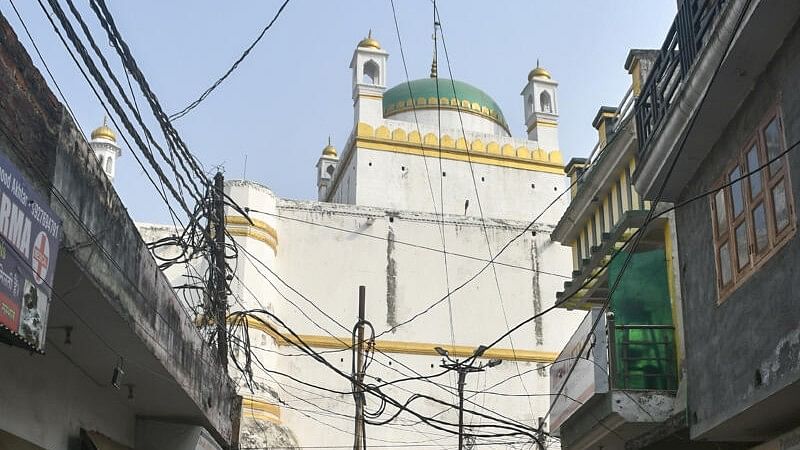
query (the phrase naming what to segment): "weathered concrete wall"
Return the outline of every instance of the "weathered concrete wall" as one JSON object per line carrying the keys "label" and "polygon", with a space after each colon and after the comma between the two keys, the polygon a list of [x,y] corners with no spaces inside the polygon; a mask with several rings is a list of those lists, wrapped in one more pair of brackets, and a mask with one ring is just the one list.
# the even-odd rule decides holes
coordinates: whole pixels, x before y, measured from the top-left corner
{"label": "weathered concrete wall", "polygon": [[194,416],[223,440],[229,441],[231,436],[231,403],[235,396],[232,383],[213,360],[188,315],[183,312],[170,286],[146,248],[124,206],[102,171],[96,159],[64,108],[53,95],[5,19],[0,16],[0,132],[0,147],[49,201],[52,208],[63,221],[62,249],[59,254],[60,266],[68,259],[80,268],[81,273],[76,282],[86,282],[102,294],[96,301],[108,302],[116,317],[124,319],[124,327],[118,333],[135,337],[136,345],[146,347],[160,364],[159,368],[175,381],[175,389],[194,402]]}
{"label": "weathered concrete wall", "polygon": [[[0,373],[0,429],[47,449],[73,449],[81,427],[91,430],[98,430],[122,444],[133,447],[134,441],[135,414],[129,403],[122,400],[122,394],[107,385],[106,377],[96,380],[89,377],[52,343],[48,342],[47,356],[30,355],[22,350],[5,346],[0,346],[0,359],[3,369]],[[52,334],[60,340],[64,334],[52,329]],[[2,438],[0,438],[0,448],[4,448]],[[102,374],[110,377],[110,371]]]}
{"label": "weathered concrete wall", "polygon": [[[693,436],[697,436],[800,379],[800,308],[798,304],[800,281],[796,266],[800,256],[800,240],[796,235],[756,273],[752,276],[721,304],[717,305],[717,293],[710,203],[707,198],[680,208],[676,215],[679,245],[682,252],[681,272],[684,307],[688,378],[688,409]],[[737,151],[752,137],[768,110],[777,102],[782,109],[786,144],[790,145],[800,139],[800,92],[797,88],[797,80],[800,75],[800,32],[795,28],[766,70],[697,173],[681,194],[681,201],[715,187]],[[798,211],[800,188],[800,153],[793,151],[788,156],[794,196],[794,210]]]}
{"label": "weathered concrete wall", "polygon": [[[488,257],[487,240],[479,218],[460,215],[445,215],[362,206],[286,200],[270,198],[267,190],[253,183],[233,181],[228,183],[231,194],[240,204],[256,211],[271,210],[270,214],[252,213],[252,217],[273,227],[278,238],[275,250],[253,237],[235,236],[237,241],[310,301],[303,299],[242,250],[237,261],[238,278],[232,287],[246,307],[270,309],[300,334],[329,339],[335,336],[350,342],[349,332],[357,317],[359,284],[367,287],[366,315],[379,333],[404,322],[446,296],[448,275],[452,290],[480,271]],[[370,382],[376,383],[418,374],[429,375],[440,372],[440,357],[433,352],[433,346],[455,344],[474,348],[492,341],[510,327],[551,305],[571,266],[569,250],[548,238],[553,224],[545,222],[526,232],[498,258],[497,275],[502,295],[502,305],[491,267],[451,296],[451,306],[444,300],[408,324],[387,332],[377,340],[396,342],[400,351],[376,355],[368,370]],[[352,445],[352,396],[318,391],[287,377],[258,369],[256,396],[280,407],[282,428],[266,422],[243,425],[242,444],[259,430],[274,440],[259,441],[259,445],[282,443],[279,432],[291,429],[299,446]],[[480,391],[504,380],[491,390],[501,395],[468,393],[472,408],[516,418],[530,425],[548,409],[548,395],[506,396],[501,394],[540,394],[549,390],[547,371],[536,361],[513,362],[508,359],[501,365],[467,378],[467,391]],[[256,354],[269,370],[292,375],[312,385],[345,392],[351,389],[350,383],[291,346],[276,346],[271,336],[250,328]],[[557,309],[514,334],[514,348],[557,354],[584,314]],[[454,444],[455,438],[415,423],[414,418],[406,414],[397,422],[385,427],[371,427],[367,435],[376,446],[393,442]],[[454,381],[451,373],[432,379],[446,388],[424,381],[410,381],[383,391],[403,401],[415,392],[452,402]],[[486,219],[486,230],[493,254],[525,228],[526,222]],[[416,400],[412,409],[450,421],[457,420],[453,411],[429,401]],[[319,349],[339,370],[350,373],[351,351],[324,347]],[[442,232],[445,238],[448,257],[446,275],[442,251]],[[512,346],[507,338],[496,347],[508,349]],[[243,418],[252,415],[245,407]],[[421,429],[430,434],[420,438]]]}

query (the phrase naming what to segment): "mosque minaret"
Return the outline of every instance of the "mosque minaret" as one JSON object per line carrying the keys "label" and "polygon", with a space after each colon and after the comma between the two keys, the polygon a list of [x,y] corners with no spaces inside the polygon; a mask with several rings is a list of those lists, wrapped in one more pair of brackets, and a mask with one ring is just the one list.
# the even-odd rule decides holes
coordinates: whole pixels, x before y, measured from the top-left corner
{"label": "mosque minaret", "polygon": [[110,181],[114,181],[116,166],[116,161],[121,155],[121,149],[117,143],[116,134],[107,124],[105,118],[103,124],[91,132],[89,143],[97,158],[100,164],[102,169]]}

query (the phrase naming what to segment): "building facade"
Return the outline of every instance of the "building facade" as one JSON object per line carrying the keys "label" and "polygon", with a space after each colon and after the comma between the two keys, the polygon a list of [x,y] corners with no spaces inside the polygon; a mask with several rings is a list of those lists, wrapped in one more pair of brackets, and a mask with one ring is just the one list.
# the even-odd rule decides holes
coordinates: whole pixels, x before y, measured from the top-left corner
{"label": "building facade", "polygon": [[[416,398],[408,407],[424,416],[446,421],[445,430],[433,428],[408,412],[383,426],[367,426],[367,445],[435,447],[457,443],[456,375],[443,372],[437,347],[447,350],[451,357],[463,359],[523,320],[547,309],[570,269],[570,252],[550,240],[550,234],[568,201],[558,196],[567,188],[558,141],[558,83],[540,66],[521,81],[528,138],[513,137],[500,107],[487,93],[462,81],[438,78],[434,64],[430,76],[388,87],[388,53],[371,34],[354,49],[351,61],[354,122],[341,154],[329,141],[317,163],[318,202],[279,198],[265,186],[249,181],[227,181],[226,192],[242,207],[248,208],[249,219],[230,209],[226,225],[239,250],[232,287],[231,310],[268,309],[339,370],[349,375],[352,362],[351,333],[358,316],[358,286],[366,286],[366,317],[375,329],[373,359],[366,371],[366,382],[377,385],[402,378],[417,378],[383,387],[381,391],[403,402],[419,393],[444,402]],[[351,381],[299,351],[285,329],[250,320],[248,332],[260,365],[254,370],[255,386],[242,386],[242,446],[346,446],[353,444],[353,402]],[[578,314],[560,309],[541,317],[486,352],[481,360],[502,359],[503,364],[466,378],[467,433],[484,446],[494,441],[480,437],[484,425],[498,423],[479,414],[516,422],[532,434],[548,407],[548,368],[580,319]],[[142,234],[152,239],[171,232],[168,227],[141,225]],[[185,281],[179,268],[168,273],[175,285]],[[378,409],[380,402],[369,396],[367,411]],[[392,405],[376,422],[398,411]]]}
{"label": "building facade", "polygon": [[5,18],[0,14],[0,157],[0,344],[0,449],[218,449],[235,447],[239,408],[235,386],[203,339],[151,255],[111,183],[106,161],[119,152],[109,127],[96,129],[90,144],[35,67]]}
{"label": "building facade", "polygon": [[[649,430],[656,429],[672,418],[684,416],[685,397],[676,395],[684,381],[681,376],[685,353],[682,338],[682,320],[674,221],[671,214],[657,215],[648,224],[648,214],[653,205],[637,193],[632,178],[637,166],[636,124],[633,108],[657,51],[631,50],[624,66],[632,76],[631,86],[617,107],[601,106],[592,124],[598,133],[598,141],[589,158],[573,158],[565,169],[572,183],[572,201],[552,234],[553,239],[572,248],[574,276],[555,297],[561,308],[587,310],[588,314],[551,368],[551,429],[560,436],[565,449],[625,449],[628,441]],[[671,205],[662,203],[658,211],[666,211]]]}
{"label": "building facade", "polygon": [[636,108],[639,145],[635,185],[646,200],[674,203],[678,243],[686,340],[687,400],[686,421],[692,442],[731,441],[742,447],[797,448],[798,413],[800,309],[797,305],[798,278],[792,266],[800,255],[800,241],[796,236],[799,157],[793,150],[800,136],[796,79],[800,71],[800,33],[797,28],[800,6],[795,2],[745,0],[680,3],[675,23],[655,63]]}

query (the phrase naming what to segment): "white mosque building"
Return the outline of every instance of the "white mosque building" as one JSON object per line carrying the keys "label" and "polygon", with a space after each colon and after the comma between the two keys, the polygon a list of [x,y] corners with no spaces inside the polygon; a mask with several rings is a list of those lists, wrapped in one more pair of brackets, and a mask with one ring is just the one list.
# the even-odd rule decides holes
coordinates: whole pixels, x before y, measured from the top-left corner
{"label": "white mosque building", "polygon": [[[390,380],[440,374],[442,357],[434,349],[441,346],[454,358],[468,358],[479,345],[488,344],[517,323],[553,305],[557,291],[573,270],[570,250],[550,240],[549,234],[566,208],[569,195],[557,200],[527,232],[524,228],[567,188],[558,136],[558,83],[541,66],[520,77],[527,138],[512,137],[500,106],[487,93],[465,82],[436,77],[435,64],[430,77],[399,83],[388,89],[388,53],[371,35],[358,43],[351,60],[354,125],[340,151],[328,143],[317,163],[318,202],[279,198],[264,185],[251,181],[227,181],[226,191],[240,206],[249,208],[252,223],[231,209],[227,211],[227,226],[240,248],[230,300],[230,310],[265,308],[279,317],[334,366],[351,373],[351,331],[358,317],[358,286],[366,286],[366,317],[376,330],[374,358],[367,368],[365,382],[377,385]],[[256,356],[267,370],[255,368],[256,387],[251,390],[242,382],[241,446],[248,448],[335,448],[353,445],[353,399],[350,382],[301,352],[288,340],[258,322],[250,322],[250,338]],[[503,364],[467,376],[465,408],[535,426],[550,406],[547,365],[555,359],[583,315],[558,309],[531,323],[486,352],[481,360],[502,359]],[[437,448],[456,447],[457,437],[404,412],[385,426],[366,425],[367,446]],[[382,388],[383,392],[403,402],[415,394],[424,394],[457,405],[455,373],[401,382]],[[458,410],[420,397],[408,405],[419,414],[456,424]],[[175,231],[167,226],[141,225],[142,236],[148,241]],[[490,424],[488,420],[466,412],[466,425]],[[186,271],[175,267],[168,275],[180,286]],[[486,262],[518,235],[490,268]],[[368,396],[367,411],[375,411],[381,404]],[[389,405],[377,422],[397,412]],[[492,439],[476,437],[468,442],[489,443]],[[483,428],[468,428],[466,433],[481,434]]]}

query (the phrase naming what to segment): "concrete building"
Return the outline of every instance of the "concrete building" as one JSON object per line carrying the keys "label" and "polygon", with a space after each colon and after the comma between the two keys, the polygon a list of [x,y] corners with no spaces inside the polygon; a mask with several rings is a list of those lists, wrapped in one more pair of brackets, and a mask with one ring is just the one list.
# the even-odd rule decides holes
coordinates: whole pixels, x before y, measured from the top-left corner
{"label": "concrete building", "polygon": [[[240,206],[249,208],[251,221],[229,209],[226,224],[239,249],[232,289],[231,310],[263,309],[273,312],[340,371],[351,373],[351,331],[358,314],[358,286],[366,286],[366,317],[375,327],[374,358],[367,370],[367,383],[376,384],[407,377],[429,377],[385,386],[382,391],[403,402],[414,394],[424,394],[451,403],[456,402],[454,374],[439,369],[442,359],[433,348],[442,347],[454,358],[470,357],[479,345],[490,343],[514,325],[550,307],[571,266],[569,252],[549,238],[568,201],[557,197],[567,188],[558,141],[558,83],[540,66],[521,80],[528,139],[512,137],[500,106],[486,93],[462,81],[438,78],[434,64],[430,77],[404,82],[387,89],[389,53],[370,34],[354,49],[351,61],[354,122],[341,154],[331,143],[324,147],[317,165],[318,202],[279,198],[266,187],[250,181],[227,181],[226,191]],[[242,384],[242,446],[347,446],[353,444],[353,402],[350,382],[308,356],[303,356],[289,339],[259,321],[250,321],[250,340],[262,367],[254,369],[256,384],[252,390]],[[486,352],[484,358],[501,358],[504,364],[467,377],[466,408],[496,417],[511,417],[526,427],[535,428],[548,407],[548,368],[580,320],[581,315],[559,309],[540,318]],[[406,412],[387,425],[367,427],[368,445],[437,447],[456,445],[456,435],[432,428]],[[420,413],[455,425],[458,413],[453,407],[418,398],[408,406]],[[489,420],[467,412],[467,434],[480,434]],[[175,231],[168,226],[141,225],[142,233],[151,240]],[[185,269],[175,267],[169,274],[175,284],[185,283]],[[371,396],[366,407],[371,412],[381,406]],[[397,412],[391,405],[378,421]],[[487,263],[502,250],[493,266]],[[476,436],[479,444],[492,442]]]}
{"label": "concrete building", "polygon": [[[673,217],[667,214],[644,226],[651,204],[640,197],[634,188],[631,176],[636,170],[638,149],[633,108],[657,51],[632,50],[624,66],[632,76],[631,85],[618,107],[601,106],[592,124],[598,132],[598,142],[589,158],[573,158],[565,169],[572,182],[572,201],[552,233],[553,239],[572,248],[574,275],[555,298],[561,308],[589,310],[587,316],[551,368],[551,394],[562,393],[552,399],[551,431],[561,436],[562,447],[572,449],[626,449],[629,441],[673,418],[685,416],[685,395],[676,395],[683,380],[680,376],[685,354],[681,333],[682,321],[679,285],[679,263],[674,251],[676,246]],[[662,202],[658,211],[664,211],[672,205]]]}
{"label": "concrete building", "polygon": [[[0,449],[207,449],[232,448],[238,435],[238,401],[234,385],[201,337],[145,245],[109,181],[114,174],[98,161],[95,145],[86,142],[67,111],[50,90],[4,17],[0,15],[0,222],[0,350]],[[105,140],[103,152],[119,155],[113,136],[101,127],[92,138]]]}
{"label": "concrete building", "polygon": [[676,204],[675,219],[677,232],[685,329],[688,402],[686,416],[690,439],[697,442],[734,441],[743,446],[776,449],[798,449],[800,418],[800,308],[797,303],[800,281],[794,268],[800,257],[800,240],[796,235],[800,163],[800,156],[795,149],[800,136],[800,99],[796,81],[800,75],[800,4],[793,1],[738,0],[701,2],[681,1],[677,18],[655,62],[636,108],[639,148],[634,183],[644,198]]}

